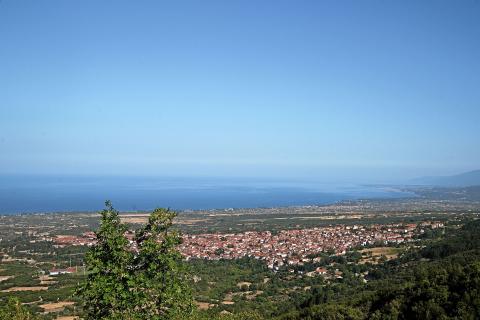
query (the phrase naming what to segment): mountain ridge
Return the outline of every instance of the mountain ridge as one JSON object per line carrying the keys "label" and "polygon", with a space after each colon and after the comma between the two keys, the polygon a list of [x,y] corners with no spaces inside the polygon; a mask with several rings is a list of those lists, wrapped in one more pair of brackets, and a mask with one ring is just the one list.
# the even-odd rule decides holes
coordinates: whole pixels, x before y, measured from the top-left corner
{"label": "mountain ridge", "polygon": [[446,176],[430,176],[417,178],[410,181],[413,184],[427,185],[442,186],[454,187],[455,186],[459,187],[476,186],[480,185],[480,170],[474,170],[454,175]]}

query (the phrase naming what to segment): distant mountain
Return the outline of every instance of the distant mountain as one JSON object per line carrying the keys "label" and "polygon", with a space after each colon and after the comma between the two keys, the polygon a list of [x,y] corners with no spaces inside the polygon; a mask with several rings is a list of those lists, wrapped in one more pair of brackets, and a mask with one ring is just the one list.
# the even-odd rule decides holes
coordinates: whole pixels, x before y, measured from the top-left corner
{"label": "distant mountain", "polygon": [[419,178],[409,181],[413,184],[427,185],[440,186],[447,186],[451,187],[456,186],[460,187],[473,186],[480,186],[480,170],[472,171],[456,175],[448,176],[426,177]]}

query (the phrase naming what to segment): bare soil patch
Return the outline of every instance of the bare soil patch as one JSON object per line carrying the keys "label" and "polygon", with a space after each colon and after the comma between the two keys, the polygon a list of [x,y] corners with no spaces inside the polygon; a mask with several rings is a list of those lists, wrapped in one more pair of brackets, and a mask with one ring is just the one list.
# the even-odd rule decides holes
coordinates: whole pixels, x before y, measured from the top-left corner
{"label": "bare soil patch", "polygon": [[254,292],[246,292],[249,293],[245,295],[248,300],[253,300],[257,296],[263,293],[263,291],[259,290],[258,290]]}
{"label": "bare soil patch", "polygon": [[385,256],[387,260],[396,259],[401,251],[401,249],[392,247],[378,247],[376,248],[370,248],[364,249],[360,251],[364,256],[359,262],[361,264],[367,263],[367,262],[375,264],[379,262],[377,261],[381,256]]}
{"label": "bare soil patch", "polygon": [[215,306],[216,305],[206,302],[201,302],[195,301],[195,303],[200,310],[206,310],[210,308]]}
{"label": "bare soil patch", "polygon": [[249,287],[251,287],[249,286],[253,283],[249,282],[239,282],[238,284],[237,282],[237,287],[240,288],[245,287],[243,286]]}
{"label": "bare soil patch", "polygon": [[30,287],[13,287],[0,291],[3,292],[11,292],[28,291],[44,291],[48,290],[48,287],[42,286],[34,286]]}
{"label": "bare soil patch", "polygon": [[41,285],[52,285],[58,282],[58,281],[55,280],[55,278],[51,277],[48,275],[41,275],[43,276],[39,276],[40,284]]}
{"label": "bare soil patch", "polygon": [[137,224],[144,224],[148,221],[148,217],[121,217],[121,221],[124,223]]}
{"label": "bare soil patch", "polygon": [[372,256],[380,256],[385,255],[387,258],[392,257],[390,258],[395,258],[397,257],[399,253],[399,249],[398,248],[388,247],[379,247],[375,248],[372,248],[364,249],[359,252],[364,253],[371,253]]}
{"label": "bare soil patch", "polygon": [[63,311],[66,306],[69,306],[74,304],[74,302],[68,301],[59,301],[61,302],[49,303],[39,305],[44,311],[46,313],[54,312],[58,312]]}
{"label": "bare soil patch", "polygon": [[0,276],[0,282],[2,282],[12,278],[14,278],[14,276]]}

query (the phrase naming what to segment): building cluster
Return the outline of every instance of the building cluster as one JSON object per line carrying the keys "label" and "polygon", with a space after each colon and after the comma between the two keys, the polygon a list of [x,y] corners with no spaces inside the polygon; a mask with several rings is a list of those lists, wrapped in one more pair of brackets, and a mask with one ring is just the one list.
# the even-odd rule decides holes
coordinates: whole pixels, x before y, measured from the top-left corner
{"label": "building cluster", "polygon": [[96,236],[94,232],[88,231],[90,232],[85,232],[81,235],[80,236],[72,235],[60,235],[56,236],[53,240],[55,244],[57,247],[74,246],[91,246],[95,244],[96,242]]}
{"label": "building cluster", "polygon": [[70,274],[78,272],[77,267],[70,267],[65,269],[60,269],[54,268],[49,271],[49,275],[53,276],[65,274]]}
{"label": "building cluster", "polygon": [[282,230],[275,234],[268,231],[258,232],[254,231],[232,234],[220,234],[216,233],[191,235],[185,235],[179,251],[188,259],[195,258],[214,260],[225,259],[233,259],[245,257],[251,257],[265,261],[269,268],[275,269],[284,265],[297,265],[312,261],[312,257],[323,252],[330,252],[338,255],[345,254],[347,250],[353,247],[375,244],[392,244],[412,241],[415,235],[423,233],[425,227],[434,228],[442,227],[443,223],[433,222],[423,222],[419,224],[390,224],[386,225],[376,224],[366,226],[358,225],[339,225],[306,229],[290,230]]}
{"label": "building cluster", "polygon": [[[231,233],[225,234],[219,233],[187,234],[183,236],[183,241],[178,249],[187,260],[194,258],[213,260],[228,259],[235,259],[245,257],[252,257],[266,262],[269,268],[276,269],[285,265],[298,265],[315,260],[315,256],[323,252],[340,255],[345,254],[350,248],[376,244],[382,245],[389,244],[397,244],[412,241],[416,235],[423,233],[426,227],[432,229],[443,227],[443,223],[426,221],[416,224],[400,224],[344,225],[337,225],[325,227],[319,227],[304,229],[284,230],[274,233],[267,231],[249,231],[241,233]],[[79,236],[67,235],[59,235],[53,239],[57,247],[83,245],[90,246],[96,243],[95,232],[86,232]],[[127,232],[126,235],[134,251],[133,232]]]}

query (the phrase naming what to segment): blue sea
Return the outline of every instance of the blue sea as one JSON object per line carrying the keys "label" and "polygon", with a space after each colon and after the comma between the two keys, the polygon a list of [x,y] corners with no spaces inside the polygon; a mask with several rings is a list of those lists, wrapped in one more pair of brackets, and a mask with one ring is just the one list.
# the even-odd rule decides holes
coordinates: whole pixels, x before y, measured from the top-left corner
{"label": "blue sea", "polygon": [[198,178],[176,177],[125,177],[103,176],[49,176],[5,175],[0,177],[0,214],[94,211],[101,210],[106,199],[111,200],[118,210],[133,211],[151,210],[156,207],[168,207],[178,210],[189,210],[209,209],[317,205],[333,203],[346,200],[365,199],[381,199],[411,197],[412,194],[401,192],[393,188],[379,186],[323,184],[319,182],[292,181],[233,178]]}

